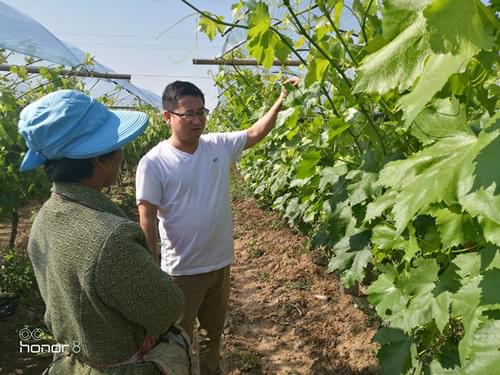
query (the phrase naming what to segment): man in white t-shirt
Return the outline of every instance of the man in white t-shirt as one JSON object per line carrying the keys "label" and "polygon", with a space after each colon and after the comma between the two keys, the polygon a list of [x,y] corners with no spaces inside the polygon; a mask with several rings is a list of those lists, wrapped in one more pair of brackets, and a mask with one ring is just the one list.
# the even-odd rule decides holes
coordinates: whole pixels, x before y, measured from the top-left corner
{"label": "man in white t-shirt", "polygon": [[[238,161],[244,148],[250,148],[266,136],[273,127],[287,92],[283,91],[267,113],[246,130],[233,132],[203,134],[208,111],[205,107],[204,95],[199,88],[189,82],[175,81],[165,88],[162,98],[164,110],[163,117],[171,129],[171,136],[150,150],[139,162],[136,178],[136,194],[141,225],[154,256],[158,261],[157,246],[159,229],[161,244],[161,268],[170,275],[185,294],[186,304],[180,324],[192,338],[195,321],[198,317],[200,331],[199,358],[201,375],[212,375],[220,373],[219,362],[220,344],[230,290],[229,267],[233,260],[233,242],[229,187],[230,165]],[[291,84],[297,84],[297,79],[290,79]]]}

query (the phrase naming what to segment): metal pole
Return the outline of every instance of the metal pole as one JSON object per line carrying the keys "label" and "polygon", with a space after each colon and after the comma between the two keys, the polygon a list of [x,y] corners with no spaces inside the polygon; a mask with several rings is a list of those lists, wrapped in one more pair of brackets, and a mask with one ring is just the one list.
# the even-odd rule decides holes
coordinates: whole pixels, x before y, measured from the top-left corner
{"label": "metal pole", "polygon": [[[192,59],[192,63],[196,65],[242,65],[255,66],[259,65],[255,59]],[[297,60],[288,60],[283,63],[276,59],[273,63],[274,66],[298,66],[302,63]]]}
{"label": "metal pole", "polygon": [[11,68],[16,67],[24,69],[29,73],[34,74],[39,74],[41,69],[45,69],[56,72],[61,75],[66,76],[88,77],[93,78],[120,79],[127,80],[132,79],[130,74],[107,73],[91,71],[83,71],[69,70],[65,69],[59,70],[53,68],[36,66],[28,66],[5,64],[0,64],[0,71],[10,71]]}

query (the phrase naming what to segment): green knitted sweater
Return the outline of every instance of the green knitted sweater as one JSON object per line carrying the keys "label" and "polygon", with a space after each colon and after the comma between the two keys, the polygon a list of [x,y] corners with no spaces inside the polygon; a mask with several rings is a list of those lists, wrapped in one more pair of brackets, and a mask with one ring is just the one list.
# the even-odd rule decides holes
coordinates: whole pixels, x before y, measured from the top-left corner
{"label": "green knitted sweater", "polygon": [[31,231],[28,248],[41,294],[46,306],[45,322],[59,344],[68,344],[71,352],[76,340],[80,352],[56,361],[49,374],[159,374],[158,370],[150,363],[134,364],[111,369],[99,369],[100,365],[107,365],[124,361],[134,355],[146,334],[158,336],[180,317],[184,301],[182,292],[164,272],[155,264],[146,244],[145,237],[140,227],[132,221],[110,200],[102,193],[79,184],[55,183],[52,190],[53,194],[37,214]]}

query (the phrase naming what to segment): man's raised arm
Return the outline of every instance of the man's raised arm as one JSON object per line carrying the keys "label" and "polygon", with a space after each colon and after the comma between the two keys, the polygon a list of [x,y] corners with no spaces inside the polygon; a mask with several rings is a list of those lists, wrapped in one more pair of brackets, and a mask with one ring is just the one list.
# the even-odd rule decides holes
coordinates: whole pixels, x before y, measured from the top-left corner
{"label": "man's raised arm", "polygon": [[[283,88],[278,98],[268,111],[247,130],[247,142],[245,146],[245,149],[253,146],[265,137],[271,130],[275,125],[278,114],[281,109],[283,102],[288,94],[288,92]],[[293,86],[297,86],[299,81],[298,77],[294,77],[287,80],[286,83],[292,84]]]}

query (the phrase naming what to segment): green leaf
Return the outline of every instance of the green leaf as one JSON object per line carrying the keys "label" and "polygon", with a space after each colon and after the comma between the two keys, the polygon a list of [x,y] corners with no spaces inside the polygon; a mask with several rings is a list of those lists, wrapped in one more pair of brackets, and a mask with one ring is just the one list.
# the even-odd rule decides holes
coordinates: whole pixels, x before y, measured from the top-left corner
{"label": "green leaf", "polygon": [[416,85],[410,93],[400,98],[397,104],[404,111],[404,118],[408,124],[412,122],[425,106],[434,96],[437,92],[441,90],[448,80],[451,75],[460,71],[465,68],[467,62],[479,51],[477,47],[469,43],[465,43],[459,51],[455,54],[448,53],[446,54],[430,54],[426,60],[422,73]]}
{"label": "green leaf", "polygon": [[276,127],[278,127],[283,126],[285,123],[288,128],[293,128],[296,126],[299,114],[299,111],[297,107],[292,107],[285,110],[279,112],[277,118],[276,123]]}
{"label": "green leaf", "polygon": [[340,21],[342,14],[342,13],[344,6],[344,1],[342,0],[338,0],[340,1],[337,1],[334,7],[333,14],[334,12],[334,21],[337,27],[340,27]]}
{"label": "green leaf", "polygon": [[320,173],[319,189],[322,193],[328,185],[333,186],[340,178],[342,176],[346,174],[348,170],[346,164],[340,163],[333,167],[329,166],[323,168]]}
{"label": "green leaf", "polygon": [[370,198],[373,194],[373,189],[378,176],[376,173],[368,173],[370,172],[359,171],[360,174],[359,181],[350,183],[348,186],[348,190],[351,204],[353,206],[360,203],[364,202]]}
{"label": "green leaf", "polygon": [[334,245],[334,255],[331,259],[328,266],[328,272],[341,271],[341,279],[344,285],[349,287],[354,285],[357,282],[361,282],[365,276],[365,269],[367,265],[371,260],[371,249],[369,239],[370,232],[364,230],[351,235],[347,235]]}
{"label": "green leaf", "polygon": [[258,1],[249,16],[248,24],[250,27],[250,31],[253,35],[257,35],[266,33],[269,29],[271,25],[271,20],[267,4],[261,1]]}
{"label": "green leaf", "polygon": [[436,297],[435,298],[430,291],[423,294],[416,296],[410,300],[408,307],[399,311],[397,315],[391,319],[391,324],[409,332],[415,327],[428,324],[434,321],[440,331],[443,331],[449,320],[449,306],[451,301],[448,293],[443,293]]}
{"label": "green leaf", "polygon": [[305,82],[306,88],[317,82],[322,82],[325,77],[325,73],[329,66],[329,61],[323,58],[315,56],[309,64],[307,73],[305,78]]}
{"label": "green leaf", "polygon": [[379,197],[375,200],[369,203],[367,207],[367,211],[365,217],[365,222],[369,222],[378,217],[382,215],[386,210],[394,205],[397,194],[397,190],[393,189],[392,190],[388,190],[385,194]]}
{"label": "green leaf", "polygon": [[348,287],[351,287],[358,283],[362,282],[365,277],[365,270],[367,266],[372,260],[371,252],[371,248],[367,247],[362,250],[354,252],[354,256],[352,260],[351,266],[341,274],[341,280],[343,284]]}
{"label": "green leaf", "polygon": [[391,313],[395,306],[397,306],[402,303],[402,299],[403,297],[401,291],[395,286],[394,279],[394,275],[383,273],[378,276],[377,280],[370,285],[367,290],[368,300],[375,308],[378,314],[382,317],[384,317]]}
{"label": "green leaf", "polygon": [[[210,40],[214,40],[218,32],[222,34],[224,31],[224,25],[218,23],[207,17],[202,15],[198,22],[198,30],[205,33]],[[217,16],[207,13],[212,17],[217,19],[223,23],[223,16]]]}
{"label": "green leaf", "polygon": [[431,304],[432,312],[431,316],[434,320],[438,329],[443,332],[445,328],[449,321],[450,317],[451,293],[445,292],[440,294],[436,297],[432,299]]}
{"label": "green leaf", "polygon": [[425,20],[423,16],[418,16],[414,22],[401,33],[396,38],[379,50],[365,57],[357,72],[357,80],[354,88],[354,92],[366,92],[370,93],[375,92],[382,94],[396,88],[400,91],[404,91],[410,87],[423,70],[425,59],[431,52],[425,32]]}
{"label": "green leaf", "polygon": [[328,140],[331,141],[336,137],[343,133],[352,126],[352,125],[345,122],[340,118],[331,116],[328,121],[328,123],[329,127],[327,131],[328,136]]}
{"label": "green leaf", "polygon": [[398,284],[404,294],[411,296],[412,295],[418,295],[427,293],[433,290],[435,286],[435,283],[438,279],[439,266],[435,259],[421,259],[416,260],[415,267],[411,268],[409,272],[402,274],[401,280]]}
{"label": "green leaf", "polygon": [[470,254],[462,254],[456,257],[453,262],[458,268],[456,272],[460,278],[462,286],[457,292],[451,295],[452,303],[452,315],[461,317],[462,322],[464,329],[464,335],[459,345],[459,352],[462,359],[469,357],[471,350],[470,342],[473,334],[479,326],[483,318],[482,311],[479,307],[482,290],[479,285],[481,280],[480,274],[481,264],[481,258],[479,254],[475,253]]}
{"label": "green leaf", "polygon": [[[498,174],[496,165],[497,161],[498,149],[494,149],[499,145],[500,130],[496,126],[480,133],[477,142],[474,163],[464,164],[461,171],[458,195],[460,203],[471,215],[476,216],[480,215],[500,225],[500,195],[496,195],[497,193]],[[500,121],[496,118],[491,121],[496,124]]]}
{"label": "green leaf", "polygon": [[[288,37],[284,35],[281,36],[281,37],[274,33],[273,32],[274,50],[275,54],[277,58],[280,62],[285,63],[291,51],[291,49],[289,46],[293,45],[293,41]],[[289,90],[290,92],[290,87]]]}
{"label": "green leaf", "polygon": [[464,226],[470,225],[468,218],[464,215],[455,213],[446,208],[444,209],[439,209],[432,212],[432,215],[436,218],[436,222],[438,226],[438,230],[442,238],[443,249],[448,249],[463,244],[468,240],[465,236]]}
{"label": "green leaf", "polygon": [[383,35],[384,39],[389,40],[393,39],[394,37],[402,32],[414,22],[420,13],[432,0],[386,0],[383,2],[382,15],[382,21]]}
{"label": "green leaf", "polygon": [[296,219],[300,214],[300,209],[299,205],[298,198],[294,198],[289,201],[284,216],[285,217],[292,221]]}
{"label": "green leaf", "polygon": [[261,34],[252,35],[252,30],[249,30],[248,35],[249,39],[248,46],[248,50],[250,55],[256,58],[256,60],[266,68],[270,68],[273,64],[274,60],[274,48],[273,32],[269,30]]}
{"label": "green leaf", "polygon": [[430,42],[433,50],[439,53],[449,53],[458,54],[462,49],[463,43],[469,42],[482,49],[488,50],[492,48],[495,39],[485,29],[478,11],[478,6],[475,0],[435,0],[432,4],[424,10],[424,14],[427,19],[427,23],[430,34]]}
{"label": "green leaf", "polygon": [[279,38],[270,30],[271,23],[271,19],[269,14],[268,7],[264,2],[258,2],[250,14],[248,23],[250,27],[247,34],[248,40],[248,50],[250,55],[256,58],[258,62],[262,64],[266,68],[271,67],[274,61],[274,57],[275,53],[274,48],[277,43]]}
{"label": "green leaf", "polygon": [[480,283],[480,288],[482,289],[481,300],[482,305],[500,305],[500,295],[499,291],[500,279],[500,269],[491,269],[493,270],[486,271],[483,275],[483,279]]}
{"label": "green leaf", "polygon": [[297,179],[304,179],[312,176],[315,172],[316,166],[321,158],[321,151],[310,151],[302,154],[302,159],[297,166],[296,171],[296,175]]}
{"label": "green leaf", "polygon": [[497,374],[500,367],[500,334],[500,320],[491,320],[484,323],[474,334],[471,340],[472,351],[472,357],[471,359],[464,368],[464,374],[485,375]]}
{"label": "green leaf", "polygon": [[484,236],[486,241],[495,245],[500,246],[500,224],[485,218],[479,218],[479,221],[482,226]]}
{"label": "green leaf", "polygon": [[407,246],[407,242],[402,236],[398,236],[394,228],[386,224],[375,226],[372,230],[372,235],[371,239],[372,243],[376,245],[380,249],[384,250],[399,249],[403,249]]}
{"label": "green leaf", "polygon": [[411,344],[411,339],[402,330],[388,327],[383,327],[374,335],[373,340],[380,343],[381,347],[379,350],[377,355],[382,369],[382,374],[406,374],[411,366],[411,354],[410,350]]}
{"label": "green leaf", "polygon": [[463,165],[471,161],[476,138],[473,136],[460,135],[443,140],[428,148],[409,160],[415,160],[417,166],[422,164],[422,160],[426,162],[433,161],[426,168],[420,171],[416,168],[413,172],[416,176],[405,180],[392,211],[395,217],[397,233],[402,233],[408,222],[413,219],[415,215],[423,210],[433,203],[444,201],[450,203],[455,202],[458,175]]}
{"label": "green leaf", "polygon": [[484,271],[494,269],[500,269],[500,247],[490,245],[485,247],[481,251],[481,270]]}
{"label": "green leaf", "polygon": [[406,159],[393,161],[386,164],[380,173],[379,178],[376,184],[379,186],[398,188],[406,185],[408,181],[414,179],[419,171],[424,170],[435,162],[433,155],[427,155],[417,154]]}
{"label": "green leaf", "polygon": [[408,227],[409,238],[407,247],[405,249],[405,254],[403,258],[406,262],[411,263],[411,262],[415,255],[420,250],[415,232],[415,229],[411,223],[410,224],[409,222]]}
{"label": "green leaf", "polygon": [[422,111],[414,121],[410,129],[412,134],[424,144],[429,144],[440,139],[461,133],[472,134],[471,128],[467,125],[464,109],[455,98],[437,99],[432,108],[427,108]]}
{"label": "green leaf", "polygon": [[[500,158],[500,132],[495,129],[488,132],[488,138],[494,138],[490,143],[480,150],[474,161],[475,165],[475,175],[474,184],[472,188],[473,190],[477,190],[481,188],[487,189],[493,187],[492,193],[497,196],[500,192],[500,168],[498,168],[498,162]],[[500,123],[500,119],[496,121]]]}

